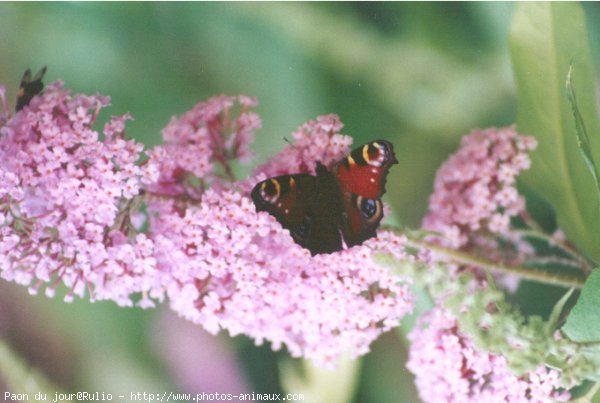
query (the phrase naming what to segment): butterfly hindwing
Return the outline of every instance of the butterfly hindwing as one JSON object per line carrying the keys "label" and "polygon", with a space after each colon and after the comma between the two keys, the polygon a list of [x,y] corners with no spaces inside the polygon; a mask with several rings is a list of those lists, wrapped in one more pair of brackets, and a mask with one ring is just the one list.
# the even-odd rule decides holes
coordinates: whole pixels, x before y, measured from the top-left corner
{"label": "butterfly hindwing", "polygon": [[342,229],[345,241],[348,246],[358,245],[370,238],[376,236],[376,229],[383,217],[383,205],[380,199],[385,191],[386,178],[392,164],[397,163],[392,144],[384,140],[373,141],[355,149],[345,158],[336,164],[332,170],[342,193],[343,200]]}
{"label": "butterfly hindwing", "polygon": [[342,230],[345,242],[349,247],[362,244],[366,240],[376,236],[376,230],[383,217],[383,205],[380,199],[368,199],[353,193],[345,193],[343,197],[344,203],[344,210],[342,214]]}
{"label": "butterfly hindwing", "polygon": [[42,80],[44,76],[46,71],[45,65],[32,79],[31,69],[27,69],[24,74],[21,81],[16,104],[16,111],[19,111],[23,108],[28,105],[32,98],[43,90],[44,86]]}
{"label": "butterfly hindwing", "polygon": [[[274,216],[283,227],[289,230],[295,242],[305,248],[309,249],[313,255],[319,253],[330,253],[342,248],[341,238],[339,227],[341,206],[336,207],[339,203],[339,194],[332,195],[330,191],[335,190],[323,183],[326,178],[321,175],[314,176],[307,174],[298,174],[294,175],[284,175],[268,179],[257,184],[252,191],[251,196],[258,211],[265,211]],[[333,213],[332,208],[338,211]]]}

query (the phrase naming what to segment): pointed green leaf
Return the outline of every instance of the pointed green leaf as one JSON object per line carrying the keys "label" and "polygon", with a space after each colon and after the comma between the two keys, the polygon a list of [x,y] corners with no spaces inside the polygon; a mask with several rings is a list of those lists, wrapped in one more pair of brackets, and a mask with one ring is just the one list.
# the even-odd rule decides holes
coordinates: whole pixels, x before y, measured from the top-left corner
{"label": "pointed green leaf", "polygon": [[591,145],[584,121],[581,115],[577,101],[575,91],[572,80],[572,66],[570,66],[567,77],[566,86],[569,100],[572,109],[575,122],[575,126],[579,149],[586,164],[595,182],[597,194],[599,198],[599,207],[600,205],[600,176],[592,154]]}
{"label": "pointed green leaf", "polygon": [[579,150],[576,132],[576,125],[564,82],[571,61],[573,65],[573,80],[577,85],[577,98],[579,110],[590,135],[589,153],[596,161],[600,160],[600,127],[596,111],[594,71],[588,40],[584,14],[579,4],[568,2],[518,3],[512,22],[510,36],[511,54],[518,92],[518,110],[517,125],[519,132],[536,136],[539,144],[537,150],[532,153],[532,167],[524,176],[526,183],[548,200],[555,208],[559,224],[569,239],[581,250],[596,259],[600,259],[600,213],[594,181]]}
{"label": "pointed green leaf", "polygon": [[571,311],[564,326],[562,328],[563,332],[572,340],[576,342],[586,343],[591,342],[600,342],[600,268],[596,268],[590,275],[586,281],[579,298],[576,304]]}
{"label": "pointed green leaf", "polygon": [[566,304],[572,295],[576,288],[572,288],[565,293],[555,305],[547,322],[549,334],[553,334],[556,328],[559,321],[561,315]]}

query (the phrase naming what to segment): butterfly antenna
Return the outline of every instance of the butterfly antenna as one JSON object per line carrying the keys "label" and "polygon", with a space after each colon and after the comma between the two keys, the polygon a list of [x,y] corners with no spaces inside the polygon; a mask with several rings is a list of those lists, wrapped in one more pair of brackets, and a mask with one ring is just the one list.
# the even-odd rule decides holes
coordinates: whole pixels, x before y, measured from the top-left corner
{"label": "butterfly antenna", "polygon": [[297,147],[296,146],[295,144],[286,137],[283,138],[286,143],[293,148]]}

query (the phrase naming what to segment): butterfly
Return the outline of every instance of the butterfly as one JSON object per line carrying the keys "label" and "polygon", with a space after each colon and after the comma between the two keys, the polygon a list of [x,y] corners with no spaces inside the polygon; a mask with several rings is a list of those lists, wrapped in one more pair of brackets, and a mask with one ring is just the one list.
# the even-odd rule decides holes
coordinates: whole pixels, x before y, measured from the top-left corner
{"label": "butterfly", "polygon": [[19,111],[23,108],[28,105],[32,98],[43,90],[44,86],[42,82],[43,77],[46,71],[46,66],[44,66],[32,79],[32,74],[30,69],[27,69],[24,74],[21,81],[16,104],[16,111]]}
{"label": "butterfly", "polygon": [[343,242],[349,247],[362,244],[366,240],[376,236],[376,230],[383,217],[383,206],[380,199],[385,192],[386,177],[391,166],[397,163],[392,144],[384,140],[373,141],[355,149],[343,159],[334,164],[330,170],[317,161],[315,176],[303,173],[273,177],[257,183],[250,194],[258,212],[264,211],[274,216],[283,227],[289,230],[295,242],[310,251],[312,255],[335,252],[343,249]]}

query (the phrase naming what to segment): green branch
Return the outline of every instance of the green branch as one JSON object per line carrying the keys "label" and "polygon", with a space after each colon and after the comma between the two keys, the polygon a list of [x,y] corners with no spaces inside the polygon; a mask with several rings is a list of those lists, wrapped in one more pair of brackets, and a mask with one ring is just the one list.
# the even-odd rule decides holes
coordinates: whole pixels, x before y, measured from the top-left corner
{"label": "green branch", "polygon": [[585,281],[584,277],[576,275],[550,272],[530,267],[512,266],[486,260],[482,258],[473,256],[465,252],[443,247],[420,240],[412,239],[408,241],[410,246],[425,248],[437,254],[444,255],[452,262],[479,267],[479,268],[488,269],[493,271],[516,275],[522,278],[547,284],[555,285],[567,288],[575,287],[581,289]]}
{"label": "green branch", "polygon": [[386,229],[390,230],[400,235],[408,236],[407,245],[419,249],[424,248],[436,254],[445,256],[449,262],[473,266],[493,271],[516,275],[524,279],[569,288],[573,288],[581,289],[585,281],[585,276],[572,274],[558,273],[531,267],[517,266],[508,265],[501,263],[489,261],[483,258],[475,256],[463,251],[443,247],[436,244],[425,241],[422,237],[415,237],[405,232],[393,228],[387,227]]}

